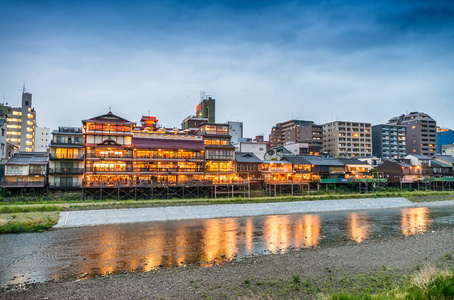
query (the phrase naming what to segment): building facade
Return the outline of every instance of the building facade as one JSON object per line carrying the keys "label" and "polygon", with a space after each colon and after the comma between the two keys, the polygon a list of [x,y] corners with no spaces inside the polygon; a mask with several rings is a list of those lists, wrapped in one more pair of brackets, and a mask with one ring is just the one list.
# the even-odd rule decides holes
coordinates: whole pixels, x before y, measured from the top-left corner
{"label": "building facade", "polygon": [[227,122],[228,126],[228,130],[229,134],[231,137],[231,144],[233,145],[237,145],[238,143],[243,141],[243,122],[235,121],[229,121]]}
{"label": "building facade", "polygon": [[209,123],[214,123],[216,122],[215,117],[215,99],[214,99],[210,97],[206,97],[208,98],[204,99],[197,105],[196,110],[196,117],[201,118],[207,118]]}
{"label": "building facade", "polygon": [[327,152],[336,157],[357,157],[370,156],[372,153],[372,147],[371,124],[367,123],[342,121],[336,121],[324,124],[323,125],[323,148],[325,152]]}
{"label": "building facade", "polygon": [[7,118],[7,142],[13,145],[17,151],[26,152],[32,152],[36,150],[34,149],[35,141],[36,112],[32,107],[32,94],[25,92],[22,93],[22,98],[21,107],[12,107],[5,105],[0,105],[0,114]]}
{"label": "building facade", "polygon": [[372,149],[373,155],[378,158],[385,159],[395,159],[402,158],[407,155],[407,126],[403,125],[380,124],[372,126]]}
{"label": "building facade", "polygon": [[438,150],[437,148],[438,153],[442,154],[442,146],[447,145],[454,145],[454,130],[448,130],[444,131],[438,131],[437,134],[437,140]]}
{"label": "building facade", "polygon": [[34,148],[35,152],[48,152],[50,140],[50,128],[44,127],[40,127],[36,126],[35,129],[35,143]]}
{"label": "building facade", "polygon": [[59,127],[58,130],[54,130],[52,133],[52,138],[49,147],[49,151],[50,155],[49,160],[49,189],[71,189],[80,187],[82,182],[84,167],[84,147],[82,129],[78,127]]}
{"label": "building facade", "polygon": [[427,114],[419,112],[410,112],[412,113],[391,118],[388,122],[388,124],[399,125],[407,125],[407,154],[418,154],[430,156],[434,156],[437,152],[437,144],[436,121]]}
{"label": "building facade", "polygon": [[279,123],[272,127],[271,134],[269,135],[269,139],[271,147],[282,146],[290,142],[297,143],[302,141],[301,129],[306,125],[310,125],[314,123],[313,121],[299,120],[290,120],[285,122]]}

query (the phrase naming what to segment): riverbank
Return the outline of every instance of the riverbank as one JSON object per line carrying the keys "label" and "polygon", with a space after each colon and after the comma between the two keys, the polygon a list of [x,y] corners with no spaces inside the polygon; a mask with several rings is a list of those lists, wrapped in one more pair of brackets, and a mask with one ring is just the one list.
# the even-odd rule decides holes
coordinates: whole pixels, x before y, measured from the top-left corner
{"label": "riverbank", "polygon": [[345,240],[336,245],[323,248],[312,248],[281,254],[252,257],[239,261],[228,262],[221,266],[205,268],[194,265],[183,266],[176,269],[165,269],[142,273],[128,273],[77,281],[69,279],[58,282],[50,282],[30,285],[23,289],[0,290],[0,298],[11,299],[176,299],[283,299],[296,298],[314,299],[321,294],[346,293],[374,293],[388,290],[408,281],[408,277],[427,264],[436,266],[441,269],[454,267],[454,229],[446,229],[440,231],[405,237],[373,238],[359,244],[350,240]]}
{"label": "riverbank", "polygon": [[[157,199],[138,201],[129,200],[123,201],[93,201],[75,202],[71,201],[6,202],[0,202],[0,233],[41,231],[52,228],[59,221],[57,227],[76,226],[84,226],[108,224],[186,219],[191,218],[218,218],[234,216],[239,216],[317,212],[339,210],[426,206],[433,202],[437,202],[441,205],[449,204],[454,198],[454,192],[383,192],[363,194],[330,194],[306,196],[294,196],[247,198],[188,199]],[[407,203],[392,203],[388,206],[383,203],[392,196],[396,199],[404,197],[412,202]],[[40,221],[33,224],[27,218],[29,212],[34,212],[39,215]],[[373,205],[363,205],[360,199],[372,201]],[[69,215],[75,216],[76,221],[68,223]],[[53,212],[60,212],[60,218],[55,219]],[[131,208],[153,208],[140,211]],[[332,200],[341,200],[343,199],[352,201],[337,202]],[[140,214],[141,218],[136,218],[136,211]],[[235,204],[234,208],[224,205]],[[117,211],[110,211],[113,209],[120,209]],[[332,202],[323,202],[330,199]]]}
{"label": "riverbank", "polygon": [[454,200],[441,202],[421,202],[415,203],[403,198],[364,198],[360,199],[330,200],[308,201],[280,202],[241,204],[230,204],[191,206],[161,207],[149,208],[89,210],[61,212],[59,220],[55,228],[77,227],[103,225],[146,222],[200,219],[208,219],[232,217],[238,217],[272,215],[302,214],[323,212],[398,208],[406,208],[437,205],[454,205]]}

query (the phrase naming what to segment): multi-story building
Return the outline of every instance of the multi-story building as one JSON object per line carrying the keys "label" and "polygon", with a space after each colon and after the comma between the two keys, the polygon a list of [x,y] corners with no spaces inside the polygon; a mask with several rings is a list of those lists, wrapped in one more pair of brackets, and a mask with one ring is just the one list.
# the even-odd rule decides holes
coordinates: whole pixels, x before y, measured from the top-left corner
{"label": "multi-story building", "polygon": [[5,119],[0,119],[0,161],[6,158],[7,158],[7,147],[8,143],[7,142],[7,123]]}
{"label": "multi-story building", "polygon": [[34,151],[37,152],[47,152],[49,147],[50,137],[50,129],[46,127],[40,127],[36,126],[35,129],[35,140]]}
{"label": "multi-story building", "polygon": [[300,142],[301,143],[307,143],[311,146],[320,146],[319,149],[323,148],[323,130],[322,125],[308,124],[304,126],[296,126],[287,131],[285,137],[286,141],[291,141],[296,143]]}
{"label": "multi-story building", "polygon": [[20,152],[15,154],[5,163],[5,174],[1,184],[2,188],[7,190],[16,191],[45,190],[47,187],[47,171],[49,155],[46,153],[24,152]]}
{"label": "multi-story building", "polygon": [[454,130],[441,130],[437,132],[437,135],[438,153],[442,154],[442,146],[445,145],[454,145]]}
{"label": "multi-story building", "polygon": [[371,124],[367,123],[343,121],[335,121],[329,123],[323,124],[323,147],[325,152],[329,152],[332,155],[338,157],[357,157],[370,156],[372,152]]}
{"label": "multi-story building", "polygon": [[381,124],[372,126],[372,149],[373,155],[378,158],[385,159],[396,159],[401,158],[407,155],[407,142],[406,135],[407,127],[404,125]]}
{"label": "multi-story building", "polygon": [[238,145],[238,152],[247,153],[252,153],[260,159],[264,159],[264,155],[266,154],[267,150],[267,143],[265,142],[240,142]]}
{"label": "multi-story building", "polygon": [[228,132],[231,137],[231,144],[233,145],[237,145],[238,143],[243,141],[243,122],[235,121],[229,121],[227,122],[228,126]]}
{"label": "multi-story building", "polygon": [[52,133],[52,139],[49,148],[50,155],[49,166],[49,187],[52,189],[70,189],[80,187],[82,181],[84,168],[84,147],[82,129],[78,127],[59,127],[58,130],[54,130]]}
{"label": "multi-story building", "polygon": [[273,127],[269,136],[269,140],[271,145],[271,147],[282,146],[290,142],[297,143],[302,141],[301,129],[305,126],[310,125],[314,123],[313,121],[299,120],[289,120],[289,121],[278,123]]}
{"label": "multi-story building", "polygon": [[136,128],[134,123],[110,113],[82,121],[85,146],[84,186],[141,186],[153,184],[174,184],[203,179],[204,171],[204,159],[205,149],[202,136],[198,135],[189,135],[182,131],[157,128],[153,126],[155,118],[151,117],[142,117],[142,126]]}
{"label": "multi-story building", "polygon": [[234,161],[235,147],[231,145],[230,136],[228,132],[228,124],[205,123],[200,128],[200,133],[203,137],[205,148],[206,168],[205,166],[206,178],[218,181],[230,180],[235,177],[233,163]]}
{"label": "multi-story building", "polygon": [[210,97],[206,97],[208,98],[204,99],[197,105],[196,110],[196,117],[203,118],[207,118],[209,123],[215,123],[215,99],[214,99]]}
{"label": "multi-story building", "polygon": [[5,105],[0,105],[0,114],[7,117],[7,142],[13,145],[17,151],[28,152],[34,152],[35,138],[36,112],[32,107],[32,94],[28,93],[24,90],[22,94],[22,103],[21,107],[12,107]]}
{"label": "multi-story building", "polygon": [[201,118],[194,116],[188,116],[182,121],[181,126],[183,130],[189,130],[187,131],[194,130],[198,130],[198,129],[203,123],[207,123],[208,122],[208,118]]}
{"label": "multi-story building", "polygon": [[427,114],[419,112],[411,112],[408,114],[399,116],[392,118],[388,121],[388,124],[399,125],[407,125],[407,154],[418,154],[430,156],[434,156],[437,152],[437,144],[436,121]]}

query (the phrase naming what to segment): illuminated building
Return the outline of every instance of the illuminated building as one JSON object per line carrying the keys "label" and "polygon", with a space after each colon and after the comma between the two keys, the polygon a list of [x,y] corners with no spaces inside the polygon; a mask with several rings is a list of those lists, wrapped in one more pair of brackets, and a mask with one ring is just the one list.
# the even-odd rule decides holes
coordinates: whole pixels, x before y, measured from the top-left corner
{"label": "illuminated building", "polygon": [[177,130],[168,130],[157,127],[157,121],[156,117],[144,116],[141,120],[141,126],[136,127],[134,123],[110,113],[83,121],[85,147],[84,186],[140,186],[156,184],[171,184],[197,180],[204,174],[204,155],[205,149],[202,136],[189,135]]}
{"label": "illuminated building", "polygon": [[370,156],[372,153],[371,123],[368,123],[339,121],[335,121],[329,123],[323,124],[323,147],[325,151],[336,157],[357,157]]}
{"label": "illuminated building", "polygon": [[0,105],[0,115],[6,116],[7,124],[7,142],[13,145],[18,151],[25,152],[32,152],[36,150],[34,149],[35,143],[36,112],[32,107],[32,94],[27,93],[24,88],[22,95],[22,103],[21,107],[12,107],[5,105]]}
{"label": "illuminated building", "polygon": [[216,122],[215,117],[215,99],[205,95],[206,98],[204,99],[197,105],[196,110],[196,117],[201,118],[207,118],[209,123],[214,123]]}
{"label": "illuminated building", "polygon": [[206,164],[205,168],[206,178],[216,181],[229,181],[235,178],[234,170],[233,166],[234,160],[235,147],[231,145],[230,136],[228,132],[228,124],[205,123],[200,126],[199,131],[203,138],[206,153],[205,154]]}
{"label": "illuminated building", "polygon": [[52,133],[52,139],[49,148],[50,155],[49,166],[49,188],[54,189],[72,189],[80,187],[82,180],[84,168],[84,150],[82,129],[78,127],[59,127],[58,130],[54,130]]}
{"label": "illuminated building", "polygon": [[262,161],[253,153],[249,153],[235,152],[235,171],[238,177],[249,180],[257,180],[261,179],[261,165]]}

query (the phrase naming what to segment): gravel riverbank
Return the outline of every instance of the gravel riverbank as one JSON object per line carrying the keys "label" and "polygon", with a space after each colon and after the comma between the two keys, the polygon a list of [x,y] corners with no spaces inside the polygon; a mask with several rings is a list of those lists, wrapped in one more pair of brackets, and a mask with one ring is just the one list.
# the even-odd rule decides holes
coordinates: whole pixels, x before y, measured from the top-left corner
{"label": "gravel riverbank", "polygon": [[432,264],[442,267],[454,268],[454,229],[446,229],[421,235],[405,237],[377,238],[358,244],[352,241],[345,241],[339,245],[323,248],[305,249],[282,254],[260,256],[248,258],[242,261],[232,261],[220,266],[205,268],[197,266],[187,266],[176,269],[162,270],[145,273],[128,273],[77,281],[51,282],[31,285],[24,289],[8,290],[0,290],[0,299],[259,299],[264,296],[273,298],[314,298],[321,293],[332,293],[338,291],[367,291],[389,288],[405,279],[404,275],[410,275],[425,264]]}

